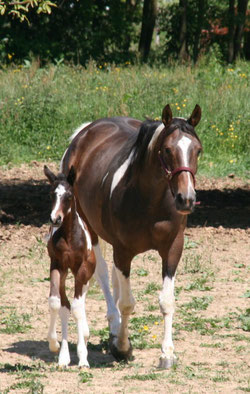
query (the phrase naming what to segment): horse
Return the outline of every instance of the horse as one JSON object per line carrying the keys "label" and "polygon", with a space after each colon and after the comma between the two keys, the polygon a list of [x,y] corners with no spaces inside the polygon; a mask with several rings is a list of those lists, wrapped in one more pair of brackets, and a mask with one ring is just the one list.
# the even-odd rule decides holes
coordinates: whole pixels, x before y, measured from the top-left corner
{"label": "horse", "polygon": [[[67,331],[70,308],[77,325],[78,336],[77,353],[79,360],[79,367],[89,367],[86,344],[89,337],[89,330],[86,318],[85,307],[85,299],[88,287],[88,283],[94,272],[96,264],[95,255],[93,249],[90,235],[84,222],[77,212],[75,198],[73,194],[73,186],[75,178],[75,171],[72,165],[67,177],[63,174],[56,175],[46,166],[44,166],[44,172],[51,185],[52,210],[50,216],[51,224],[50,235],[47,246],[49,256],[51,261],[50,266],[50,293],[49,298],[50,322],[48,335],[49,347],[52,352],[58,352],[60,348],[58,365],[62,367],[67,367],[70,362],[70,355],[68,345],[68,335]],[[65,292],[65,282],[69,268],[73,272],[75,284],[74,297],[71,306]],[[62,338],[61,349],[57,340],[56,327],[56,319],[59,312],[61,320],[62,332]]]}
{"label": "horse", "polygon": [[142,121],[127,117],[102,118],[82,127],[75,135],[64,154],[61,164],[61,171],[67,175],[72,164],[76,171],[74,190],[79,214],[88,225],[97,261],[97,268],[107,280],[107,266],[100,252],[98,236],[113,246],[113,263],[112,271],[113,299],[107,288],[105,296],[107,301],[110,336],[110,350],[116,359],[128,361],[132,358],[132,348],[129,338],[128,328],[129,318],[134,309],[135,303],[131,290],[130,279],[131,260],[138,254],[151,249],[157,250],[162,260],[162,274],[163,284],[159,296],[159,302],[164,321],[164,332],[159,367],[166,369],[176,363],[176,359],[172,337],[172,323],[174,311],[174,283],[177,266],[182,254],[187,216],[193,211],[196,204],[195,179],[199,154],[202,150],[202,144],[194,129],[201,119],[201,108],[197,103],[189,119],[173,117],[169,103],[163,108],[161,121],[148,120]]}

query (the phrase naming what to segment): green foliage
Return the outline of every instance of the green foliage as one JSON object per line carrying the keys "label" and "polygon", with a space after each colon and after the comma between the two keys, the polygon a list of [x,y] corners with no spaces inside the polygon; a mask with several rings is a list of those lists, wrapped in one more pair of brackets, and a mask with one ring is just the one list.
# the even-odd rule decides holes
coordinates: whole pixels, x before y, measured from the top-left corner
{"label": "green foliage", "polygon": [[250,165],[250,157],[246,146],[250,146],[248,91],[249,63],[239,61],[234,68],[227,69],[216,63],[200,63],[199,67],[190,68],[185,66],[154,68],[125,65],[121,68],[110,65],[98,65],[92,62],[86,68],[67,66],[63,64],[57,66],[51,65],[41,69],[36,61],[20,67],[8,67],[0,71],[0,164],[28,162],[32,160],[50,160],[59,161],[68,144],[68,138],[76,127],[85,122],[108,116],[129,116],[143,120],[145,117],[160,118],[163,106],[170,102],[174,116],[189,116],[197,102],[202,107],[202,119],[196,130],[202,141],[204,152],[200,160],[199,172],[207,175],[222,176],[233,172],[235,175],[246,176]]}
{"label": "green foliage", "polygon": [[[217,60],[226,59],[227,53],[226,55],[228,35],[214,34],[213,31],[215,27],[228,27],[228,1],[226,0],[219,1],[215,0],[203,0],[202,13],[200,14],[201,1],[197,0],[189,0],[187,3],[187,51],[191,59],[195,61],[197,60],[197,55],[207,53],[212,54],[215,50]],[[159,11],[158,20],[159,31],[161,32],[162,40],[162,46],[160,54],[166,61],[170,58],[177,60],[180,48],[180,41],[179,39],[181,23],[181,12],[179,3],[175,2],[162,6]],[[198,43],[196,42],[197,38],[198,34]]]}
{"label": "green foliage", "polygon": [[85,371],[83,371],[79,373],[80,381],[80,383],[86,383],[92,380],[93,378],[93,374],[89,372]]}
{"label": "green foliage", "polygon": [[28,314],[24,314],[18,315],[13,309],[8,316],[6,316],[0,320],[0,332],[10,334],[20,333],[24,333],[28,331],[28,330],[32,328],[30,324],[30,315]]}
{"label": "green foliage", "polygon": [[12,17],[16,17],[21,22],[25,20],[28,21],[27,14],[31,9],[35,9],[37,13],[38,14],[43,13],[50,14],[52,9],[50,8],[55,7],[55,3],[48,0],[28,0],[17,2],[19,1],[8,0],[3,1],[5,2],[0,2],[0,15],[2,16],[6,13]]}

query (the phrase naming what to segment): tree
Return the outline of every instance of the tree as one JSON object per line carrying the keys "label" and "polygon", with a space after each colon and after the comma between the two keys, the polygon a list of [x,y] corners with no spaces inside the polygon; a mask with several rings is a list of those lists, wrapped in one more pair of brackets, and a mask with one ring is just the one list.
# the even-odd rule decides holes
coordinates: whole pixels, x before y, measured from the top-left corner
{"label": "tree", "polygon": [[188,59],[187,42],[187,0],[181,0],[179,1],[180,15],[181,22],[180,25],[180,31],[179,40],[180,44],[179,57],[181,61],[184,61]]}
{"label": "tree", "polygon": [[243,36],[246,18],[246,14],[248,2],[248,0],[238,0],[237,7],[236,9],[235,4],[235,0],[229,0],[229,21],[228,44],[228,62],[230,63],[237,59],[240,55]]}
{"label": "tree", "polygon": [[26,15],[30,10],[30,9],[35,8],[38,14],[41,13],[45,13],[50,14],[51,12],[51,8],[56,5],[55,4],[49,0],[19,0],[21,1],[15,0],[7,0],[3,1],[0,1],[0,14],[3,15],[6,13],[13,16],[13,17],[17,17],[20,21],[24,21],[24,20],[28,21],[28,19]]}
{"label": "tree", "polygon": [[141,32],[139,44],[139,51],[142,61],[146,62],[148,58],[150,50],[155,24],[157,13],[157,0],[144,0]]}

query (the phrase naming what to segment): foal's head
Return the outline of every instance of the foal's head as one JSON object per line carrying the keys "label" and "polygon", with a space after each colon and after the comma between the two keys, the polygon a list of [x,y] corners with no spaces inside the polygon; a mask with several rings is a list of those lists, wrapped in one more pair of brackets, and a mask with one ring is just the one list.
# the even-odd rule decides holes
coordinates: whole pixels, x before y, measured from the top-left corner
{"label": "foal's head", "polygon": [[174,197],[177,211],[182,214],[188,214],[193,210],[196,201],[195,184],[195,175],[197,171],[197,165],[198,157],[202,150],[202,146],[200,140],[195,132],[194,128],[199,122],[201,118],[201,108],[197,104],[191,115],[187,120],[182,118],[172,118],[172,112],[168,104],[163,110],[162,119],[164,129],[161,134],[159,150],[158,152],[160,162],[166,173],[171,190]]}
{"label": "foal's head", "polygon": [[47,166],[44,166],[44,172],[49,181],[51,185],[51,189],[50,193],[52,201],[52,209],[51,213],[50,218],[51,223],[55,226],[60,226],[62,223],[65,217],[71,210],[73,195],[73,185],[75,178],[75,171],[73,165],[71,168],[67,177],[64,174],[60,173],[56,176]]}

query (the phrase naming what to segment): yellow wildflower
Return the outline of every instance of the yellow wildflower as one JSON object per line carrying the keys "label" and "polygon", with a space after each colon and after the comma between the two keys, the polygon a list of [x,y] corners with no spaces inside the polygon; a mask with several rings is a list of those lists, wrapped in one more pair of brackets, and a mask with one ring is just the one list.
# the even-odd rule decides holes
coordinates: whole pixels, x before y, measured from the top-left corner
{"label": "yellow wildflower", "polygon": [[150,328],[146,325],[142,328],[146,331],[150,330],[148,329]]}

